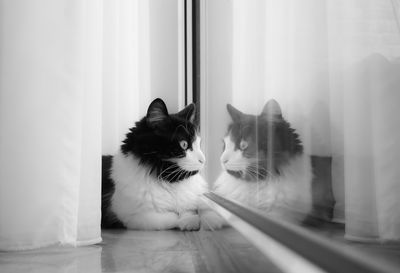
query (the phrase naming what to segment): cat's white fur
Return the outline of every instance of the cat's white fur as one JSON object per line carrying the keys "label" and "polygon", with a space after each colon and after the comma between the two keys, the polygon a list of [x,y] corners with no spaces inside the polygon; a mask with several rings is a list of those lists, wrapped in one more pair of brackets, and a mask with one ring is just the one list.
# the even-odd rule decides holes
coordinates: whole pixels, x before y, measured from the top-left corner
{"label": "cat's white fur", "polygon": [[[305,215],[311,211],[312,204],[311,187],[312,175],[310,157],[304,154],[293,157],[282,169],[279,176],[273,176],[261,181],[247,181],[233,176],[227,173],[226,169],[237,171],[245,170],[249,163],[240,150],[234,150],[234,145],[229,136],[224,139],[225,143],[225,149],[221,157],[221,163],[224,170],[215,182],[213,186],[213,191],[222,196],[239,202],[245,205],[260,209],[269,215],[278,218],[296,222],[301,220]],[[207,218],[208,227],[213,228],[219,228],[224,225],[223,219],[215,216]]]}
{"label": "cat's white fur", "polygon": [[[113,157],[113,162],[111,170],[111,177],[115,184],[115,192],[111,201],[111,209],[127,228],[134,229],[157,230],[176,228],[183,230],[191,230],[198,229],[200,224],[200,220],[196,212],[199,208],[201,196],[208,190],[207,184],[200,174],[193,175],[186,179],[175,183],[160,181],[154,176],[149,174],[149,169],[143,166],[139,165],[139,159],[132,155],[125,155],[120,152]],[[200,170],[203,166],[205,161],[204,155],[200,149],[200,139],[199,136],[193,144],[193,150],[187,150],[186,157],[174,161],[182,168],[188,171]]]}

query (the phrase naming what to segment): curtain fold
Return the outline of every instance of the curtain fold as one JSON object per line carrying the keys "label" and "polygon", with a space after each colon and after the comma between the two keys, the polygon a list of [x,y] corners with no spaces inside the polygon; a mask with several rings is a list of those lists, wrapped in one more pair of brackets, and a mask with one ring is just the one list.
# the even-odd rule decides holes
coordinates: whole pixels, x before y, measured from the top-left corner
{"label": "curtain fold", "polygon": [[0,243],[0,250],[29,249],[58,243],[75,245],[101,242],[99,225],[100,217],[100,166],[101,140],[99,136],[101,125],[101,87],[98,83],[101,73],[99,62],[101,50],[99,21],[101,21],[101,4],[96,1],[41,1],[40,2],[16,1],[1,1],[0,5],[0,70]]}
{"label": "curtain fold", "polygon": [[101,153],[115,153],[127,129],[143,114],[145,105],[150,101],[149,68],[149,4],[142,1],[102,1],[88,0],[42,1],[0,0],[0,196],[0,250],[11,250],[30,249],[55,244],[82,245],[101,242],[100,220],[101,214]]}
{"label": "curtain fold", "polygon": [[332,159],[341,165],[341,169],[335,170],[344,178],[346,233],[347,238],[357,240],[400,240],[400,215],[394,207],[400,207],[400,188],[397,183],[399,174],[393,160],[400,151],[395,142],[399,133],[399,124],[398,114],[392,106],[393,102],[399,101],[400,73],[398,62],[400,55],[400,31],[398,27],[396,15],[398,11],[394,1],[381,1],[371,0],[366,2],[354,1],[346,1],[328,2],[327,9],[329,11],[328,24],[330,52],[330,83],[332,96],[342,96],[339,100],[331,101],[331,119],[337,128],[332,133],[332,139],[339,139],[331,149],[336,152]]}
{"label": "curtain fold", "polygon": [[103,44],[104,48],[103,53],[103,75],[102,79],[103,89],[103,109],[102,116],[103,124],[102,131],[103,143],[102,148],[103,154],[114,154],[118,149],[122,140],[123,140],[128,128],[132,127],[137,120],[143,116],[151,99],[150,72],[150,16],[149,3],[142,1],[122,1],[104,0],[104,14],[103,29],[104,37]]}
{"label": "curtain fold", "polygon": [[336,201],[335,216],[336,221],[345,221],[347,238],[357,240],[400,240],[400,211],[400,197],[399,170],[396,166],[400,149],[397,143],[400,132],[399,112],[396,106],[400,100],[400,72],[399,68],[400,46],[400,31],[398,21],[399,1],[359,0],[312,0],[300,1],[290,0],[270,1],[233,1],[232,36],[232,103],[244,112],[257,114],[268,99],[273,98],[280,102],[284,114],[301,135],[309,154],[332,157],[332,182]]}
{"label": "curtain fold", "polygon": [[[146,113],[147,106],[154,97],[169,97],[168,105],[171,112],[176,111],[183,91],[178,88],[178,68],[169,64],[177,64],[178,34],[177,1],[169,1],[163,10],[159,10],[157,5],[165,2],[152,2],[155,6],[151,6],[149,1],[77,0],[52,1],[0,0],[0,250],[18,250],[31,249],[54,244],[77,245],[95,244],[101,241],[101,154],[114,154],[118,149],[128,129]],[[151,90],[150,77],[156,77],[160,88],[165,82],[170,85],[164,90]],[[156,52],[163,69],[151,67],[151,57]],[[166,31],[171,35],[163,35],[162,44],[151,42],[152,37],[157,37]],[[157,23],[163,19],[162,27]]]}

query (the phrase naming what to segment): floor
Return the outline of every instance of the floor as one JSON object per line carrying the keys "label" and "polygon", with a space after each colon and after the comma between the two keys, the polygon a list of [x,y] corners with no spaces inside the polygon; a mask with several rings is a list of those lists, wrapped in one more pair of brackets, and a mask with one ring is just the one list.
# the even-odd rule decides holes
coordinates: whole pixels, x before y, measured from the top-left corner
{"label": "floor", "polygon": [[388,269],[395,269],[394,272],[400,272],[400,242],[374,243],[364,243],[349,241],[344,238],[344,225],[340,224],[326,223],[325,225],[320,227],[316,229],[311,229],[311,231],[317,233],[323,237],[327,238],[336,242],[343,246],[356,252],[363,258],[370,258],[374,260],[374,262],[379,263],[388,267]]}
{"label": "floor", "polygon": [[[0,273],[36,272],[40,273],[55,272],[66,272],[70,273],[81,272],[89,273],[106,272],[193,272],[201,273],[214,272],[280,272],[271,262],[266,259],[239,234],[231,228],[215,232],[203,231],[196,232],[162,231],[153,232],[145,231],[108,230],[103,232],[103,242],[97,245],[77,248],[67,247],[53,247],[30,251],[10,253],[0,253]],[[378,261],[395,265],[400,268],[400,244],[376,245],[355,244],[346,242],[346,247],[375,256]],[[344,243],[342,229],[335,227],[320,231],[322,235]]]}
{"label": "floor", "polygon": [[97,245],[77,248],[67,247],[55,247],[23,252],[7,253],[0,253],[0,273],[36,272],[40,273],[55,272],[82,272],[86,273],[109,272],[194,272],[200,273],[215,272],[267,272],[280,272],[272,263],[267,260],[239,234],[234,230],[229,228],[222,231],[213,232],[207,231],[191,232],[169,231],[138,231],[112,230],[102,231],[103,242]]}

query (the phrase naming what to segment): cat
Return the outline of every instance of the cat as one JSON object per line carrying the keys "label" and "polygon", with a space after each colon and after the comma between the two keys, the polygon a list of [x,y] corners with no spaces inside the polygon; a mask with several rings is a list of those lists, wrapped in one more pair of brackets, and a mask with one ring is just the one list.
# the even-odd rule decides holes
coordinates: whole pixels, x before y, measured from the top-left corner
{"label": "cat", "polygon": [[[222,196],[239,202],[245,205],[258,209],[267,215],[297,223],[302,221],[310,212],[312,208],[312,198],[311,194],[312,172],[310,157],[304,153],[303,145],[297,133],[283,117],[279,104],[274,100],[270,100],[265,105],[260,115],[256,116],[242,113],[231,105],[227,104],[227,109],[232,121],[228,127],[227,133],[223,141],[224,149],[220,159],[223,171],[213,185],[212,191]],[[227,223],[215,215],[213,217],[209,217],[207,227],[214,229],[223,227]]]}
{"label": "cat", "polygon": [[200,148],[200,140],[196,118],[196,108],[194,104],[189,105],[176,114],[169,114],[166,106],[163,100],[157,98],[148,107],[147,114],[130,129],[117,154],[110,156],[103,156],[102,228],[122,228],[146,230],[161,230],[177,228],[181,230],[196,230],[200,228],[200,220],[198,212],[201,195],[208,191],[208,185],[199,173],[205,163],[205,157]]}

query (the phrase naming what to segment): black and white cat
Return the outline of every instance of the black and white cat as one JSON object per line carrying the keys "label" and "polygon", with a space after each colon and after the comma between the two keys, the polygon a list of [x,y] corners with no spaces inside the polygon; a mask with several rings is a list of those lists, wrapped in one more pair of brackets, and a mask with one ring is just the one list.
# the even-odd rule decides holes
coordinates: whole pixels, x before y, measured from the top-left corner
{"label": "black and white cat", "polygon": [[[257,116],[243,113],[228,104],[227,109],[233,121],[228,127],[228,132],[224,139],[224,150],[220,158],[223,171],[213,186],[213,191],[220,195],[240,202],[246,205],[260,209],[269,215],[296,222],[301,220],[310,213],[312,206],[311,186],[312,176],[310,157],[303,152],[303,147],[298,135],[288,122],[283,118],[280,106],[275,100],[271,100],[265,105],[261,114]],[[222,227],[223,223],[216,218],[208,224],[214,228]]]}
{"label": "black and white cat", "polygon": [[161,99],[155,99],[150,105],[146,115],[130,130],[122,144],[120,150],[116,155],[103,157],[103,182],[102,227],[125,227],[131,229],[160,230],[178,228],[182,230],[195,230],[200,228],[200,220],[198,213],[200,198],[208,189],[207,184],[199,173],[205,163],[205,157],[200,148],[200,140],[195,122],[195,105],[191,104],[176,114],[168,114],[167,107]]}

